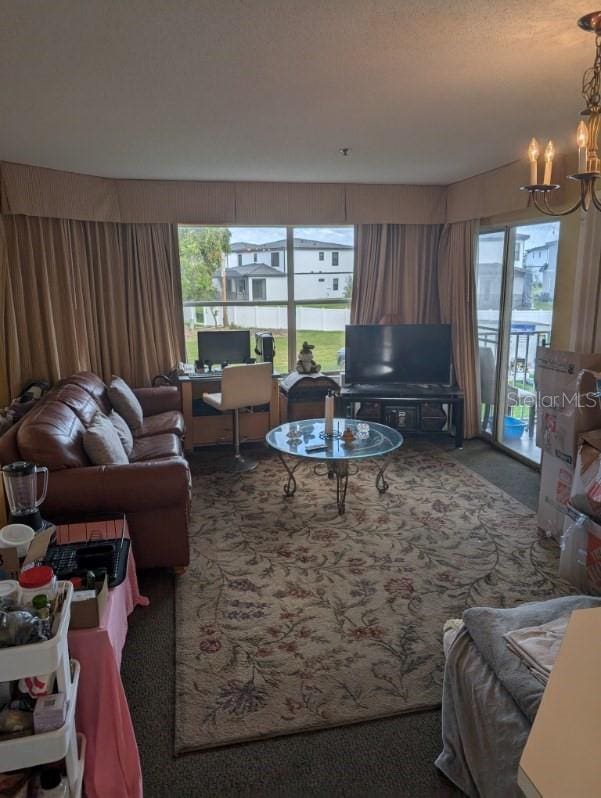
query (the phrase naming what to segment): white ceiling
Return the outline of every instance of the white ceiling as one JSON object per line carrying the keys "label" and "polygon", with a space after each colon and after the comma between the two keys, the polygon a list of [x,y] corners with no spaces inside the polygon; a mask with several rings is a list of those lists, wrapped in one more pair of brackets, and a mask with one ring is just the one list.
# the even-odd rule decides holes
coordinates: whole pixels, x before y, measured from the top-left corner
{"label": "white ceiling", "polygon": [[[0,159],[106,176],[149,178],[435,183],[449,183],[525,156],[528,138],[552,136],[563,149],[570,147],[582,101],[579,93],[582,70],[593,62],[594,38],[576,27],[576,18],[595,9],[587,2],[524,0],[139,0],[0,0]],[[353,147],[347,160],[337,151],[341,146]]]}

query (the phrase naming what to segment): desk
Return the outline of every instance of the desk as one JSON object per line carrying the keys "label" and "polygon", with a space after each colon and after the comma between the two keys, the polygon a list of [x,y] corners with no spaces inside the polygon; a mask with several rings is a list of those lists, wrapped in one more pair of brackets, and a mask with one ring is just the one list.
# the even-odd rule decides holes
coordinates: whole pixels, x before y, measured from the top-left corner
{"label": "desk", "polygon": [[[87,743],[84,782],[87,798],[142,798],[142,776],[138,750],[128,705],[120,675],[121,656],[127,632],[127,617],[137,605],[145,606],[149,603],[139,592],[133,555],[130,548],[127,576],[123,583],[110,591],[100,627],[70,631],[68,637],[70,655],[80,662],[81,669],[76,716],[76,730],[86,735]],[[70,533],[67,525],[57,528],[58,543],[75,542],[76,538]]]}
{"label": "desk", "polygon": [[[386,423],[386,409],[398,406],[402,408],[413,405],[419,409],[420,417],[422,406],[429,404],[444,404],[450,409],[448,421],[449,428],[452,424],[454,428],[455,447],[459,448],[463,447],[464,429],[464,393],[456,386],[443,387],[437,386],[378,386],[370,387],[366,385],[356,386],[341,387],[340,398],[343,416],[347,414],[347,409],[350,404],[354,416],[354,403],[365,402],[379,403],[380,409],[379,423]],[[415,432],[423,434],[427,431],[421,428],[421,423],[418,423],[417,428],[399,428],[402,433],[410,433]],[[436,430],[429,429],[427,434],[441,434]],[[449,434],[449,429],[440,431]]]}
{"label": "desk", "polygon": [[[208,373],[197,375],[178,377],[186,430],[184,442],[186,452],[192,451],[197,446],[215,445],[233,442],[233,417],[231,412],[221,413],[203,402],[202,393],[218,393],[221,389],[220,376]],[[263,441],[267,432],[279,423],[279,395],[278,384],[279,374],[273,373],[271,397],[269,405],[253,408],[248,412],[240,411],[240,434],[241,442],[250,441]]]}
{"label": "desk", "polygon": [[601,738],[601,691],[599,685],[601,670],[601,608],[575,610],[571,617],[548,683],[520,761],[517,783],[527,798],[591,798],[601,793],[601,757],[598,752]]}

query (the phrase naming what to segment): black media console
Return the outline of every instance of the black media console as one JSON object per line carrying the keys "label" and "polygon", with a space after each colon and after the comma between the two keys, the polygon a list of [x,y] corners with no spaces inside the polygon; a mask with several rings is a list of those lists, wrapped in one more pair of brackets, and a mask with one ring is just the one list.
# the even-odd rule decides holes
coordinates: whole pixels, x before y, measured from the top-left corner
{"label": "black media console", "polygon": [[376,420],[405,432],[420,434],[453,434],[456,448],[463,447],[464,413],[464,395],[457,385],[449,386],[426,384],[355,384],[342,387],[340,391],[341,413],[346,416]]}

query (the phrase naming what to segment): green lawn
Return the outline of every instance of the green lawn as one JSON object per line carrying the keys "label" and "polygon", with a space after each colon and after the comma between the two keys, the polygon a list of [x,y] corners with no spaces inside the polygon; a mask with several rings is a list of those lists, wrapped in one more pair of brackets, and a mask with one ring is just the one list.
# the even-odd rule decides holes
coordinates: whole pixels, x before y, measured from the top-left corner
{"label": "green lawn", "polygon": [[[297,330],[297,339],[295,351],[298,352],[304,341],[314,345],[314,358],[316,362],[321,364],[322,371],[338,371],[337,356],[338,350],[344,346],[344,331],[331,331]],[[288,373],[288,334],[277,330],[274,334],[276,345],[275,369],[280,372]],[[186,329],[186,353],[188,362],[193,363],[197,358],[196,332],[200,327],[193,330]],[[254,329],[251,329],[251,346],[254,345]]]}

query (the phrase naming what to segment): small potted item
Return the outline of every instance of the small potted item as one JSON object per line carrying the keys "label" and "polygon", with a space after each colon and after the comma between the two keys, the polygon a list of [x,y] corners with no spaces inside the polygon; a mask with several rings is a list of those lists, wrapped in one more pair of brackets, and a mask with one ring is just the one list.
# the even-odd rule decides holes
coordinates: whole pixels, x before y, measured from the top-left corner
{"label": "small potted item", "polygon": [[341,436],[343,441],[345,445],[351,445],[356,437],[350,427],[346,427]]}

